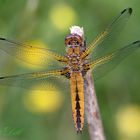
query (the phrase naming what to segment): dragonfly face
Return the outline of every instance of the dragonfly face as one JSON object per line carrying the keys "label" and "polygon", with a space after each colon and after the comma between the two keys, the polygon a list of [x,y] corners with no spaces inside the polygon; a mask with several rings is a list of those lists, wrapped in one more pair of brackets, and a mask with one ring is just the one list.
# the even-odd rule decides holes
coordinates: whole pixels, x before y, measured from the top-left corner
{"label": "dragonfly face", "polygon": [[74,48],[75,47],[82,47],[84,44],[84,40],[80,35],[74,34],[68,34],[70,35],[66,36],[65,41],[65,45],[68,47]]}
{"label": "dragonfly face", "polygon": [[[59,78],[57,77],[66,77],[70,82],[71,95],[72,105],[72,113],[75,126],[77,132],[81,132],[83,130],[84,124],[85,97],[84,92],[84,77],[88,71],[88,70],[92,70],[94,74],[94,80],[102,76],[106,73],[114,68],[122,60],[127,56],[133,52],[140,47],[140,41],[136,41],[122,48],[115,50],[112,45],[111,41],[116,34],[120,32],[132,13],[132,8],[128,8],[123,10],[107,28],[93,40],[93,42],[86,47],[84,36],[83,28],[75,26],[70,29],[71,33],[65,38],[66,52],[65,56],[54,53],[50,50],[15,42],[4,38],[0,38],[0,49],[4,51],[10,55],[20,60],[29,62],[23,58],[20,54],[22,53],[26,54],[30,56],[37,56],[41,58],[42,54],[44,59],[40,59],[40,65],[43,66],[46,64],[48,57],[53,59],[64,65],[61,69],[49,70],[38,72],[22,74],[18,75],[6,76],[0,77],[0,85],[18,86],[25,88],[30,88],[30,85],[43,83],[44,87],[46,83],[49,79],[51,77]],[[34,61],[32,64],[37,65]],[[15,84],[14,81],[18,81]]]}

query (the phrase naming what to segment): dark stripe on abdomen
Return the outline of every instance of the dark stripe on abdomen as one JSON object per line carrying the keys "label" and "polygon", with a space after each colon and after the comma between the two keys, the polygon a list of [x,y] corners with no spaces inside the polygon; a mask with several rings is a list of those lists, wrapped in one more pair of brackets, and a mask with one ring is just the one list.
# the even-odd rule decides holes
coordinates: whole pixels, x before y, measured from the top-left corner
{"label": "dark stripe on abdomen", "polygon": [[76,124],[77,122],[76,126],[77,124],[77,130],[78,128],[77,132],[80,132],[81,130],[81,117],[80,108],[81,110],[80,105],[80,100],[78,92],[77,83],[76,81],[76,100],[75,98],[76,104],[76,109],[75,107],[76,111]]}

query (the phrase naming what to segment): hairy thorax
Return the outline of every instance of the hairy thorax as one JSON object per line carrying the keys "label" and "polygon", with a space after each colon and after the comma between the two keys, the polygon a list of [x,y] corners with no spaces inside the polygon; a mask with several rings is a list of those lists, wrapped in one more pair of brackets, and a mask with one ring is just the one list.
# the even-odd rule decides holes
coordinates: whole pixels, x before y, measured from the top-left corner
{"label": "hairy thorax", "polygon": [[67,66],[69,69],[71,74],[74,72],[81,72],[81,74],[83,70],[83,66],[85,62],[86,61],[81,58],[81,53],[79,48],[78,47],[76,48],[69,48],[69,50],[67,54],[67,59],[68,57],[69,62]]}

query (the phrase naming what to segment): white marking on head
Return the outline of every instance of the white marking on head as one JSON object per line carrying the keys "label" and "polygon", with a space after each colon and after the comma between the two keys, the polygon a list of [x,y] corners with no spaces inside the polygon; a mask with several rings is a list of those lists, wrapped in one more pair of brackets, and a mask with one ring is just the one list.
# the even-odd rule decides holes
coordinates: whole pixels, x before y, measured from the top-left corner
{"label": "white marking on head", "polygon": [[82,37],[84,37],[84,32],[83,27],[75,26],[75,25],[71,27],[70,28],[70,33],[72,34],[76,34]]}

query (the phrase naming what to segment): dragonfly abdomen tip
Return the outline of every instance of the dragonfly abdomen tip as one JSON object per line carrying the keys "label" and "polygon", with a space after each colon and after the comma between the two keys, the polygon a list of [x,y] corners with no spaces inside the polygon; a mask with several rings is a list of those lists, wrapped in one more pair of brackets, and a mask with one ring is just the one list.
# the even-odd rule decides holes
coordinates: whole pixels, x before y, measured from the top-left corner
{"label": "dragonfly abdomen tip", "polygon": [[77,132],[78,135],[79,133],[82,134],[82,130],[80,129],[78,129]]}

